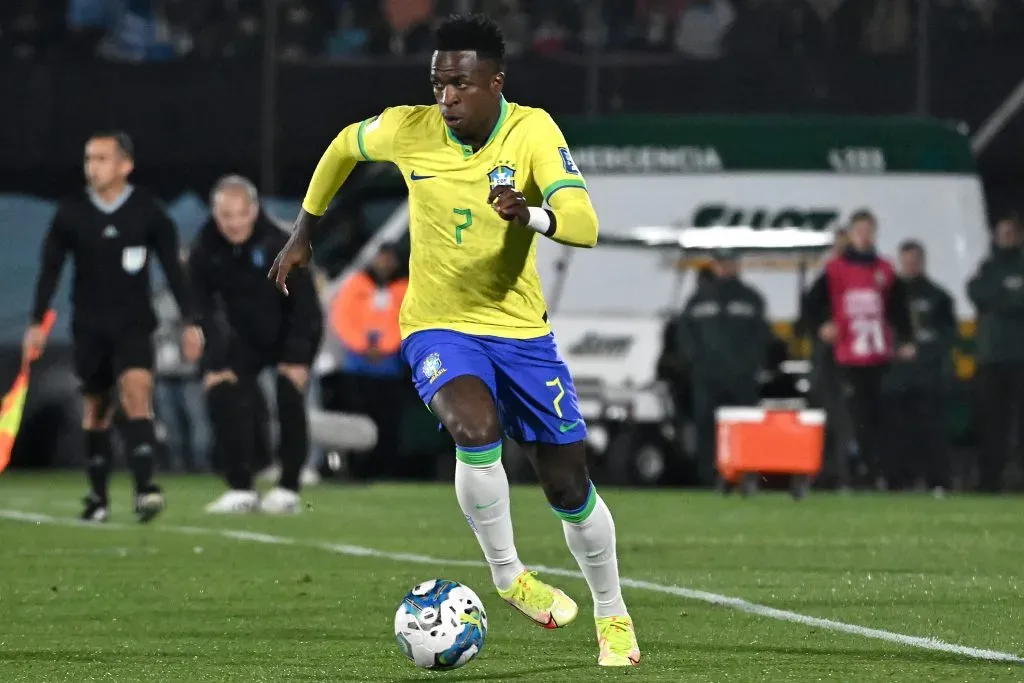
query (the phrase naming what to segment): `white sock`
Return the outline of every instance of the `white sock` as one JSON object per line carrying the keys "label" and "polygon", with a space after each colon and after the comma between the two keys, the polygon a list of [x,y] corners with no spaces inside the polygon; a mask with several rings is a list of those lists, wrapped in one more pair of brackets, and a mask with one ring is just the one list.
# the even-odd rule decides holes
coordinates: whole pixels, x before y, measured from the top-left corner
{"label": "white sock", "polygon": [[591,487],[590,497],[584,507],[579,512],[555,511],[563,520],[563,530],[568,547],[577,561],[592,592],[595,618],[629,615],[622,597],[617,563],[615,527],[610,511],[596,491]]}
{"label": "white sock", "polygon": [[455,476],[455,488],[459,504],[480,545],[491,571],[494,584],[498,589],[507,590],[525,569],[518,557],[514,542],[510,508],[510,492],[507,476],[500,460],[501,448],[499,444],[492,449],[484,452],[470,452],[466,449],[458,449]]}

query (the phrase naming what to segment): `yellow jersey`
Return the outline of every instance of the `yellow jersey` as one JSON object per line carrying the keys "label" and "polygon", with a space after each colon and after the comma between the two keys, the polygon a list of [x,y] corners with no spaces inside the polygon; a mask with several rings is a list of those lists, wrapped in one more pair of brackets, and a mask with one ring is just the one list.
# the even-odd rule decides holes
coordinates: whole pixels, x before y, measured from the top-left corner
{"label": "yellow jersey", "polygon": [[487,202],[489,191],[496,185],[511,185],[523,193],[531,207],[547,203],[555,216],[555,240],[578,246],[594,246],[598,224],[582,176],[557,125],[545,111],[506,102],[503,97],[500,116],[488,140],[476,151],[459,141],[444,123],[437,106],[396,106],[342,131],[320,161],[303,205],[311,214],[321,215],[356,161],[385,161],[397,164],[409,189],[410,239],[409,285],[399,314],[402,338],[426,329],[448,329],[466,333],[520,339],[539,337],[550,332],[540,279],[536,267],[536,231],[501,218]]}

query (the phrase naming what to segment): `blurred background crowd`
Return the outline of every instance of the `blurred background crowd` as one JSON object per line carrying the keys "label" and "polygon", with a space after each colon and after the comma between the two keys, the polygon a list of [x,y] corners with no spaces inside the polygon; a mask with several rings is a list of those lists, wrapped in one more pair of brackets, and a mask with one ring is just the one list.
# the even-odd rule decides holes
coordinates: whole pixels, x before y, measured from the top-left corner
{"label": "blurred background crowd", "polygon": [[[678,54],[696,60],[713,60],[727,54],[746,52],[785,54],[901,53],[914,49],[920,5],[912,0],[615,0],[601,3],[573,0],[281,0],[272,19],[280,26],[277,48],[280,58],[298,61],[344,57],[420,54],[431,50],[431,24],[437,16],[452,12],[481,11],[497,19],[505,32],[512,56],[537,56],[617,51]],[[127,61],[162,61],[192,59],[259,59],[263,54],[263,39],[268,18],[267,5],[259,0],[7,0],[0,9],[0,54],[18,60],[91,58]],[[1024,27],[1024,5],[1018,0],[936,0],[927,8],[933,39],[963,47],[975,44],[1015,46]]]}

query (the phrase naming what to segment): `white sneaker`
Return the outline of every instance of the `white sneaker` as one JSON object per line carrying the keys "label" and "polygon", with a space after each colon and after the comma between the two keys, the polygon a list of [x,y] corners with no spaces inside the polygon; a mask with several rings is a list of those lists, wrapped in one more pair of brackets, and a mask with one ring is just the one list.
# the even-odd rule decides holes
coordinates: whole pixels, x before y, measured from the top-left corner
{"label": "white sneaker", "polygon": [[259,509],[259,498],[257,492],[250,490],[229,490],[223,494],[216,500],[206,506],[205,511],[211,514],[244,514],[254,512]]}
{"label": "white sneaker", "polygon": [[310,468],[303,468],[300,473],[300,483],[303,487],[318,486],[321,482],[321,476],[317,470]]}
{"label": "white sneaker", "polygon": [[260,510],[265,513],[272,514],[297,514],[299,510],[300,497],[297,493],[280,487],[275,487],[266,494],[260,502]]}

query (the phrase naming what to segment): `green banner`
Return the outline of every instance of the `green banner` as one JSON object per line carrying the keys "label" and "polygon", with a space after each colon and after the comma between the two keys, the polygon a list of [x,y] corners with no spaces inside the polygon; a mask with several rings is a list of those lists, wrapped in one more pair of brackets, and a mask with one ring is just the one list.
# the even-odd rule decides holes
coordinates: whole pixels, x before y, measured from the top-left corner
{"label": "green banner", "polygon": [[710,173],[752,171],[819,172],[857,174],[908,173],[976,173],[975,161],[966,136],[953,124],[926,119],[896,118],[705,117],[621,116],[590,119],[565,118],[559,121],[577,165],[586,173]]}

